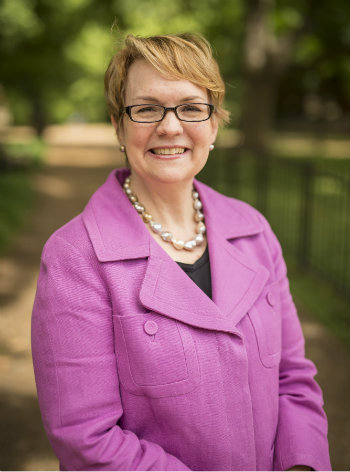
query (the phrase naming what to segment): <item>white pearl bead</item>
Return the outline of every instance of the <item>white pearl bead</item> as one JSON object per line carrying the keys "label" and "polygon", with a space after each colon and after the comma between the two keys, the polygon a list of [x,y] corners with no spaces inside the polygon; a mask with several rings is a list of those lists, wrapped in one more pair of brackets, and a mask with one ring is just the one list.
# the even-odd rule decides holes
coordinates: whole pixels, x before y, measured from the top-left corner
{"label": "white pearl bead", "polygon": [[202,221],[204,218],[204,216],[202,212],[198,211],[197,210],[194,216],[195,221],[198,222]]}
{"label": "white pearl bead", "polygon": [[206,232],[206,228],[205,224],[201,221],[197,224],[196,228],[197,230],[196,232],[199,234],[204,234]]}
{"label": "white pearl bead", "polygon": [[176,240],[174,237],[171,241],[174,247],[178,250],[179,250],[183,249],[185,242],[182,240]]}
{"label": "white pearl bead", "polygon": [[134,205],[134,206],[138,213],[141,213],[145,211],[145,210],[144,206],[137,202]]}
{"label": "white pearl bead", "polygon": [[193,250],[196,246],[196,241],[194,240],[189,240],[191,241],[187,241],[184,245],[184,249],[188,250],[189,251]]}
{"label": "white pearl bead", "polygon": [[197,234],[195,238],[196,245],[199,245],[203,243],[204,239],[203,235],[201,234]]}
{"label": "white pearl bead", "polygon": [[195,199],[193,206],[195,210],[200,210],[202,207],[202,203],[197,199],[196,201]]}
{"label": "white pearl bead", "polygon": [[172,235],[171,233],[167,231],[164,231],[160,233],[160,235],[164,241],[171,241],[173,236]]}
{"label": "white pearl bead", "polygon": [[193,197],[193,199],[198,199],[199,195],[197,191],[193,191],[192,195]]}
{"label": "white pearl bead", "polygon": [[162,229],[162,225],[159,223],[152,221],[150,221],[150,225],[152,230],[156,233],[159,233]]}

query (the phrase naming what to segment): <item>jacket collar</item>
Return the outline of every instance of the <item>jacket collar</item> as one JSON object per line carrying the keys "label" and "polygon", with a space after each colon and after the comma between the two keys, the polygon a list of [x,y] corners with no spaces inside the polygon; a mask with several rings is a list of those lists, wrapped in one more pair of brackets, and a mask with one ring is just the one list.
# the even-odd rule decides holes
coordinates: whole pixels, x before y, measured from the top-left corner
{"label": "jacket collar", "polygon": [[[83,220],[99,261],[103,262],[148,257],[150,253],[151,237],[142,220],[132,206],[124,192],[122,186],[125,179],[130,173],[128,169],[119,169],[111,172],[106,181],[92,196],[83,212]],[[252,212],[243,212],[241,208],[242,203],[238,204],[235,200],[221,195],[214,190],[195,179],[194,185],[200,195],[205,214],[206,226],[225,239],[230,239],[249,236],[260,233],[263,229],[261,223],[252,216]]]}
{"label": "jacket collar", "polygon": [[123,190],[122,185],[125,179],[130,173],[127,169],[121,169],[112,171],[105,182],[92,196],[84,210],[82,215],[84,223],[94,248],[98,260],[102,262],[113,261],[146,257],[149,255],[150,236],[142,220],[130,203]]}

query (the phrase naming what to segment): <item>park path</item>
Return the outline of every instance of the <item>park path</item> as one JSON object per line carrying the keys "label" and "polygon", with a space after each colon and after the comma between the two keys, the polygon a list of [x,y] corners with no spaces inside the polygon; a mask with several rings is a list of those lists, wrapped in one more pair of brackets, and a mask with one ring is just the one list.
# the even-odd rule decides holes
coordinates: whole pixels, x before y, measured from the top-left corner
{"label": "park path", "polygon": [[[1,421],[0,438],[0,470],[58,470],[58,463],[49,445],[42,427],[36,396],[30,349],[30,319],[42,247],[51,233],[82,210],[92,192],[104,181],[109,171],[122,162],[122,157],[116,149],[114,136],[103,127],[87,133],[87,141],[77,140],[76,128],[73,133],[52,130],[48,137],[51,144],[47,157],[47,163],[33,179],[36,196],[36,204],[27,225],[15,240],[9,253],[0,259],[0,414]],[[349,470],[349,446],[350,442],[349,423],[349,361],[348,350],[321,325],[305,313],[300,313],[306,339],[307,355],[317,364],[319,372],[317,379],[324,391],[325,406],[329,419],[329,435],[333,468],[337,470]]]}

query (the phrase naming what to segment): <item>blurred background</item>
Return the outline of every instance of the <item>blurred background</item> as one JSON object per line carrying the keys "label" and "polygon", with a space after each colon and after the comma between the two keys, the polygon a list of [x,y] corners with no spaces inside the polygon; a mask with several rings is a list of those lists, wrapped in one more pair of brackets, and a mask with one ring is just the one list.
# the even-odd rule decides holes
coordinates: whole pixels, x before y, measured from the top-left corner
{"label": "blurred background", "polygon": [[329,419],[329,436],[333,469],[349,471],[349,273],[349,112],[350,69],[349,64],[349,6],[347,1],[299,0],[116,0],[0,0],[0,419],[0,470],[57,470],[58,464],[43,431],[36,396],[30,349],[30,319],[42,246],[51,233],[82,210],[92,192],[104,181],[109,171],[124,164],[113,129],[109,123],[103,93],[103,75],[110,59],[125,34],[153,35],[161,33],[195,31],[203,34],[211,43],[227,87],[226,106],[231,112],[231,125],[221,132],[207,165],[198,177],[222,192],[251,203],[266,215],[282,244],[288,265],[291,286],[306,338],[306,353],[318,366],[317,379],[324,391],[325,408]]}

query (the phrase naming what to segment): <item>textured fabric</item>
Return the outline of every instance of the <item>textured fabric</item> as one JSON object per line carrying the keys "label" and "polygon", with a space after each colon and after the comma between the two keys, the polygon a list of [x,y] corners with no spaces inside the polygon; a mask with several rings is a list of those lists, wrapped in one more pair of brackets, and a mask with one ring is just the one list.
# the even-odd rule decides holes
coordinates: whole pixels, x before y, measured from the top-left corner
{"label": "textured fabric", "polygon": [[290,293],[280,246],[266,221],[255,209],[244,203],[221,195],[198,181],[193,182],[203,204],[206,221],[212,279],[212,300],[205,295],[155,241],[123,192],[121,185],[127,175],[127,169],[111,172],[106,182],[92,197],[82,213],[60,229],[49,239],[44,248],[32,319],[32,347],[39,402],[45,429],[63,470],[283,470],[302,463],[317,470],[330,470],[327,437],[327,422],[322,407],[322,393],[313,378],[316,373],[314,365],[304,357],[304,342],[300,325]]}
{"label": "textured fabric", "polygon": [[178,262],[177,263],[197,286],[210,298],[212,298],[211,281],[210,265],[208,245],[200,258],[191,264],[186,263]]}

